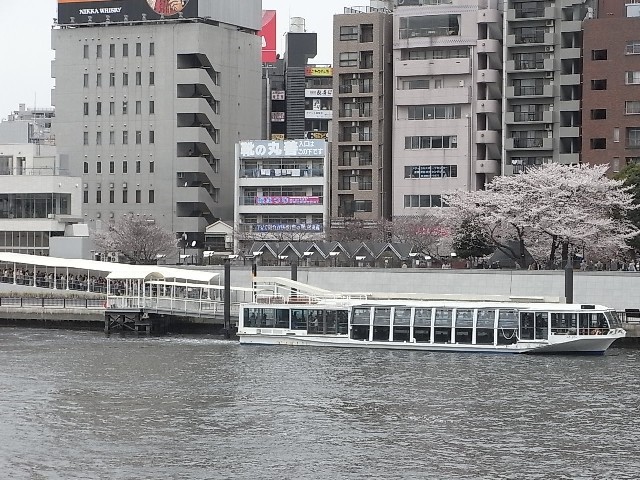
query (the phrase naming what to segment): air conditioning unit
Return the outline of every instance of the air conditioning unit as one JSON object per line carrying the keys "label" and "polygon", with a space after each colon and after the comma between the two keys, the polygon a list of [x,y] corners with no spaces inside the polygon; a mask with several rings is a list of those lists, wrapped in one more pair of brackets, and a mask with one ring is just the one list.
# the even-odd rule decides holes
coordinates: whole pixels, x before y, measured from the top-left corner
{"label": "air conditioning unit", "polygon": [[545,51],[548,52],[553,52],[554,50],[554,46],[545,46]]}
{"label": "air conditioning unit", "polygon": [[87,189],[88,188],[88,184],[86,183],[84,183],[83,186],[84,189]]}
{"label": "air conditioning unit", "polygon": [[177,178],[180,179],[184,178],[184,172],[177,172]]}
{"label": "air conditioning unit", "polygon": [[553,124],[545,124],[545,130],[549,131],[553,129]]}
{"label": "air conditioning unit", "polygon": [[552,20],[547,20],[545,25],[550,27],[554,26],[554,21]]}
{"label": "air conditioning unit", "polygon": [[97,218],[101,218],[101,212],[97,212],[96,215]]}
{"label": "air conditioning unit", "polygon": [[123,189],[127,189],[128,185],[127,186],[127,182],[123,182],[122,187]]}
{"label": "air conditioning unit", "polygon": [[548,72],[545,72],[545,78],[551,79],[554,78],[554,72],[550,71],[546,71]]}
{"label": "air conditioning unit", "polygon": [[110,189],[114,189],[114,183],[110,183],[109,186]]}

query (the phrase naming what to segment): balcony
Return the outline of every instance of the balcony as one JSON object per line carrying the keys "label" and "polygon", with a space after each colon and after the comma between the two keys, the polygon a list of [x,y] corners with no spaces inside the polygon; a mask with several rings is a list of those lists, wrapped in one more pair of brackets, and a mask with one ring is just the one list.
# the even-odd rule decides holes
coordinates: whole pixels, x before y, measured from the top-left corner
{"label": "balcony", "polygon": [[477,23],[481,24],[488,23],[493,23],[502,24],[502,18],[499,11],[496,9],[482,9],[478,11],[477,19]]}
{"label": "balcony", "polygon": [[310,177],[324,177],[324,168],[316,168],[306,167],[308,168],[292,169],[248,168],[241,168],[239,174],[239,178],[258,178],[265,179],[274,178],[280,180],[290,178],[294,178],[296,179]]}
{"label": "balcony", "polygon": [[582,29],[582,21],[578,20],[575,20],[571,21],[561,21],[560,24],[560,28],[561,32],[567,32],[565,33],[574,32],[580,32]]}
{"label": "balcony", "polygon": [[554,97],[554,85],[536,85],[534,86],[508,86],[506,90],[506,98],[516,98],[539,97]]}
{"label": "balcony", "polygon": [[579,59],[581,56],[581,48],[561,48],[558,55],[560,59]]}
{"label": "balcony", "polygon": [[501,105],[499,100],[478,100],[476,103],[476,112],[483,114],[501,114]]}
{"label": "balcony", "polygon": [[502,55],[502,46],[500,40],[490,39],[485,39],[483,40],[478,40],[477,45],[477,53],[494,54]]}
{"label": "balcony", "polygon": [[535,112],[506,112],[505,123],[509,124],[526,123],[538,122],[539,123],[553,123],[553,111],[537,111]]}
{"label": "balcony", "polygon": [[395,90],[394,97],[395,104],[399,106],[409,105],[430,104],[447,104],[470,103],[470,96],[469,89],[462,87],[457,87],[434,89]]}
{"label": "balcony", "polygon": [[561,125],[559,132],[559,136],[562,138],[575,138],[580,137],[580,127],[576,126],[568,126],[562,127]]}
{"label": "balcony", "polygon": [[492,69],[487,69],[485,70],[478,70],[477,74],[477,78],[479,83],[501,83],[502,79],[502,75],[501,75],[500,71]]}
{"label": "balcony", "polygon": [[481,174],[485,174],[496,175],[500,174],[500,164],[498,160],[475,160],[475,173]]}
{"label": "balcony", "polygon": [[476,144],[487,144],[498,145],[501,143],[500,132],[493,130],[481,130],[476,132]]}
{"label": "balcony", "polygon": [[580,109],[580,100],[565,100],[559,102],[559,111],[579,111]]}
{"label": "balcony", "polygon": [[544,19],[553,20],[555,17],[555,7],[553,6],[542,7],[543,4],[540,1],[540,6],[536,5],[531,8],[512,8],[507,10],[507,21],[524,21],[536,19]]}
{"label": "balcony", "polygon": [[448,74],[469,74],[471,70],[470,58],[451,58],[447,59],[415,60],[395,60],[394,69],[396,76],[418,76],[439,75],[445,72]]}
{"label": "balcony", "polygon": [[544,137],[546,138],[510,138],[506,139],[505,149],[508,150],[531,149],[534,150],[553,150],[553,138]]}
{"label": "balcony", "polygon": [[581,81],[581,75],[579,74],[564,74],[560,76],[560,84],[563,85],[580,85]]}

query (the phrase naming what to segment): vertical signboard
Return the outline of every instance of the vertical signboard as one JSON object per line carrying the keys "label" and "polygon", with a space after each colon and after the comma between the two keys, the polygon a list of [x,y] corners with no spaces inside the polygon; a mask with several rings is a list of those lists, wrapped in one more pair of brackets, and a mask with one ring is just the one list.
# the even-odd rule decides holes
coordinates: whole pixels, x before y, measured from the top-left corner
{"label": "vertical signboard", "polygon": [[276,10],[262,10],[262,28],[259,34],[262,39],[262,63],[271,63],[276,62],[277,58],[276,53],[276,40],[277,36],[276,31]]}

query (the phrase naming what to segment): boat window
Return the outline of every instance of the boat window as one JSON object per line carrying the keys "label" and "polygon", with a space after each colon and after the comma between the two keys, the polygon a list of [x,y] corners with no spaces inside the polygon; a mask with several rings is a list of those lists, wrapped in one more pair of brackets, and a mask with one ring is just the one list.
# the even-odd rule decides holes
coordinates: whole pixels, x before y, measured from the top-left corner
{"label": "boat window", "polygon": [[564,312],[562,313],[551,313],[551,330],[552,334],[559,335],[575,335],[577,332],[577,313],[572,313]]}
{"label": "boat window", "polygon": [[291,329],[296,330],[307,330],[307,311],[302,309],[295,309],[291,311]]}
{"label": "boat window", "polygon": [[432,308],[416,308],[414,318],[414,326],[425,326],[430,327],[432,323]]}
{"label": "boat window", "polygon": [[452,327],[452,309],[436,309],[435,314],[435,326],[446,327]]}
{"label": "boat window", "polygon": [[455,324],[456,328],[473,328],[473,309],[456,309],[456,319]]}
{"label": "boat window", "polygon": [[504,310],[500,309],[498,317],[498,328],[503,328],[518,329],[518,312],[515,310]]}
{"label": "boat window", "polygon": [[323,334],[337,334],[337,320],[336,311],[328,310],[324,312],[325,319]]}
{"label": "boat window", "polygon": [[394,325],[401,325],[406,326],[410,325],[411,309],[409,308],[400,308],[396,307],[394,315]]}
{"label": "boat window", "polygon": [[357,307],[353,309],[351,321],[351,325],[370,325],[370,308],[357,308]]}
{"label": "boat window", "polygon": [[611,328],[622,328],[622,323],[620,319],[615,311],[606,311],[604,314],[606,319],[607,319]]}
{"label": "boat window", "polygon": [[534,312],[520,312],[520,339],[525,340],[534,340],[534,323],[535,319]]}
{"label": "boat window", "polygon": [[579,335],[593,335],[606,334],[608,330],[608,323],[603,313],[579,313]]}
{"label": "boat window", "polygon": [[324,333],[325,329],[325,319],[323,310],[308,310],[308,322],[307,332],[311,334],[320,334]]}
{"label": "boat window", "polygon": [[548,339],[548,312],[536,312],[535,317],[535,340],[544,340]]}
{"label": "boat window", "polygon": [[379,325],[383,326],[384,325],[388,326],[390,323],[391,307],[385,307],[383,308],[374,308],[374,325]]}
{"label": "boat window", "polygon": [[340,334],[347,334],[348,332],[348,312],[344,310],[341,310],[337,311],[337,333]]}
{"label": "boat window", "polygon": [[[250,308],[245,310],[244,319],[244,326],[257,328],[264,327],[275,327],[276,323],[276,309]],[[286,321],[286,327],[281,328],[289,328],[288,317],[288,312],[284,310],[287,314]]]}
{"label": "boat window", "polygon": [[478,310],[477,315],[477,323],[476,321],[477,328],[488,328],[493,329],[495,322],[495,310]]}

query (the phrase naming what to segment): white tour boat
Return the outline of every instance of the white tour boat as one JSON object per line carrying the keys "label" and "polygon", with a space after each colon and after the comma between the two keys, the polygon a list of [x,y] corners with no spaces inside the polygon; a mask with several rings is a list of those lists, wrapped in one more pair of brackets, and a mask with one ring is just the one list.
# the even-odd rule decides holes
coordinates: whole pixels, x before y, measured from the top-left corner
{"label": "white tour boat", "polygon": [[603,354],[616,339],[624,337],[626,333],[614,311],[604,306],[596,305],[553,303],[519,299],[513,301],[445,300],[373,300],[369,298],[356,299],[347,297],[308,297],[294,294],[290,296],[272,295],[257,298],[255,302],[240,305],[238,331],[241,344],[288,345],[439,351],[502,353],[562,353]]}

